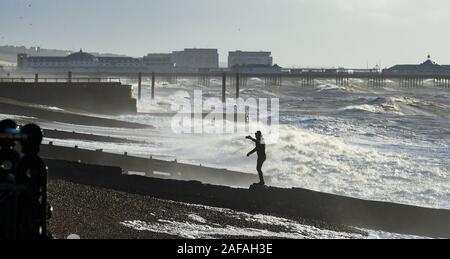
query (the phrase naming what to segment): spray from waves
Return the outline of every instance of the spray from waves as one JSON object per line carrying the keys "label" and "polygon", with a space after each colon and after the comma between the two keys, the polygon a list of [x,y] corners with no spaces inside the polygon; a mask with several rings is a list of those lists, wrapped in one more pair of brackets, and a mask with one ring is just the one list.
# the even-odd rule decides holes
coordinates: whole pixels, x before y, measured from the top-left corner
{"label": "spray from waves", "polygon": [[363,101],[367,103],[362,104],[352,105],[342,108],[339,110],[345,112],[352,111],[359,111],[373,113],[387,113],[401,115],[400,108],[396,99],[388,97],[389,98],[381,97],[377,97],[379,98],[371,99],[365,99],[367,100],[362,99]]}
{"label": "spray from waves", "polygon": [[339,86],[334,84],[320,84],[315,87],[317,90],[317,92],[330,91],[346,91],[349,89],[343,86]]}
{"label": "spray from waves", "polygon": [[[423,148],[408,148],[409,145],[423,145],[415,138],[409,141],[395,131],[384,124],[385,115],[389,115],[402,122],[407,115],[427,114],[423,111],[430,111],[431,115],[435,109],[448,110],[448,93],[438,90],[424,94],[410,93],[403,89],[365,89],[362,94],[351,89],[364,89],[364,85],[346,87],[346,93],[343,89],[337,90],[299,89],[299,85],[285,86],[281,89],[271,86],[263,86],[257,79],[251,84],[249,79],[249,84],[241,90],[242,96],[265,97],[268,92],[277,95],[293,104],[302,99],[309,99],[322,107],[342,107],[336,114],[336,108],[328,114],[316,114],[321,118],[328,116],[339,118],[336,125],[327,120],[309,121],[307,126],[288,122],[280,127],[280,139],[276,144],[268,146],[268,160],[263,169],[266,174],[273,177],[275,185],[283,187],[303,187],[316,190],[370,199],[399,202],[432,207],[450,208],[450,183],[447,179],[449,160],[448,152],[429,142],[429,136],[424,136]],[[158,140],[158,148],[162,153],[169,154],[181,161],[190,162],[248,172],[255,173],[255,159],[244,156],[253,146],[240,135],[173,135],[170,131],[170,117],[166,120],[148,120],[149,124],[157,123],[159,132],[152,133]],[[140,104],[141,110],[167,109],[170,104],[179,102],[191,95],[193,89],[198,89],[195,80],[191,80],[190,84],[179,87],[174,84],[165,89],[157,89],[156,100],[143,99]],[[328,134],[316,130],[320,124],[327,128],[335,126],[341,128],[341,121],[347,123],[344,135]],[[214,85],[209,89],[201,88],[211,96],[220,96],[220,85]],[[365,130],[369,133],[382,131],[384,137],[360,137],[357,133]],[[283,106],[295,118],[303,117],[296,106]],[[419,125],[422,121],[422,116],[409,119],[415,123],[405,125],[405,129],[414,133],[416,119]],[[371,113],[374,120],[370,120],[366,123],[367,113]],[[348,120],[348,116],[341,116],[351,112],[352,120]],[[229,88],[227,94],[233,93],[233,89]],[[313,107],[306,107],[314,113]],[[143,91],[149,91],[146,86]]]}
{"label": "spray from waves", "polygon": [[137,108],[139,113],[168,113],[173,112],[171,109],[172,105],[178,103],[182,103],[190,98],[190,93],[186,90],[181,88],[165,89],[159,89],[153,100],[150,98],[151,94],[151,90],[145,86],[143,89],[143,94],[144,98],[137,103]]}
{"label": "spray from waves", "polygon": [[418,99],[418,98],[399,96],[392,96],[388,97],[366,98],[361,98],[356,101],[362,101],[366,103],[360,104],[350,105],[340,109],[341,112],[358,111],[373,113],[387,114],[404,115],[408,114],[411,115],[432,115],[430,112],[436,111],[438,108],[445,109],[445,107],[440,107],[437,105],[427,101]]}
{"label": "spray from waves", "polygon": [[374,105],[365,104],[361,105],[353,105],[345,107],[339,110],[346,112],[351,111],[359,111],[373,113],[389,113],[394,114],[401,115],[400,109],[398,106],[392,105]]}
{"label": "spray from waves", "polygon": [[300,129],[296,127],[283,125],[279,142],[275,145],[268,147],[268,155],[269,159],[266,168],[267,172],[274,177],[275,184],[281,186],[298,186],[316,190],[364,198],[388,201],[392,201],[429,206],[440,206],[449,207],[450,189],[450,184],[446,179],[447,170],[444,164],[448,164],[450,159],[426,157],[418,157],[413,153],[398,153],[394,151],[379,150],[345,142],[340,138],[314,133],[308,130]]}
{"label": "spray from waves", "polygon": [[[383,143],[378,143],[381,147],[377,148],[372,145],[366,145],[350,142],[343,138],[322,133],[292,125],[280,125],[280,137],[277,143],[267,146],[268,158],[263,170],[272,177],[274,185],[282,187],[301,187],[321,191],[362,198],[405,203],[433,207],[450,207],[450,183],[447,179],[448,166],[450,159],[443,151],[432,151],[430,146],[407,150],[406,146],[401,151],[389,148],[383,148]],[[254,173],[255,169],[255,159],[245,157],[246,153],[253,148],[251,143],[244,139],[244,134],[209,134],[197,135],[193,134],[175,135],[167,130],[170,118],[158,122],[161,126],[158,145],[163,148],[164,152],[177,158],[181,161]],[[404,145],[400,138],[398,145]],[[434,156],[440,152],[442,156]],[[420,150],[430,150],[424,153]]]}
{"label": "spray from waves", "polygon": [[[450,207],[450,182],[446,181],[448,172],[445,165],[450,163],[450,158],[443,157],[421,156],[413,152],[400,152],[386,150],[350,143],[339,137],[327,136],[312,131],[289,125],[281,125],[279,142],[267,146],[268,159],[263,169],[266,174],[272,177],[273,185],[283,187],[301,187],[315,190],[368,199],[380,200],[435,207]],[[255,173],[255,159],[244,155],[253,148],[252,144],[244,139],[244,135],[234,134],[219,134],[217,135],[182,135],[163,138],[165,151],[184,161],[248,172]]]}
{"label": "spray from waves", "polygon": [[[314,190],[370,199],[399,202],[411,204],[435,207],[450,207],[450,184],[447,178],[448,169],[445,165],[450,164],[450,158],[443,157],[421,156],[414,153],[410,153],[382,150],[350,143],[341,138],[325,135],[290,125],[281,125],[279,142],[267,146],[268,160],[263,169],[265,173],[273,178],[274,185],[282,187],[302,187]],[[255,158],[248,158],[244,155],[254,147],[246,140],[244,135],[235,134],[189,135],[175,135],[169,129],[170,118],[160,118],[157,124],[162,126],[155,130],[140,132],[144,138],[145,134],[154,143],[148,144],[101,144],[106,151],[127,152],[147,157],[149,154],[162,157],[176,158],[180,161],[190,163],[207,165],[255,173]],[[65,144],[96,148],[99,143],[80,143],[76,141]]]}
{"label": "spray from waves", "polygon": [[[351,87],[340,86],[335,84],[333,80],[314,79],[312,83],[312,89],[316,90],[316,92],[337,91],[343,92],[350,91],[351,91]],[[284,81],[283,84],[284,87],[293,87],[298,88],[296,87],[301,86],[305,83],[302,81],[290,80],[292,81]]]}

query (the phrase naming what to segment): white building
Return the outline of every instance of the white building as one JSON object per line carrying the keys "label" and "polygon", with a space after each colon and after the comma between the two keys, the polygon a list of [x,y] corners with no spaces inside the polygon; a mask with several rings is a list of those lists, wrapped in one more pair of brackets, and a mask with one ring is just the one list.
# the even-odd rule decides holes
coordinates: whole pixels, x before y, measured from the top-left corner
{"label": "white building", "polygon": [[175,64],[176,70],[191,70],[195,71],[209,69],[215,69],[219,68],[219,55],[217,49],[185,49],[182,51],[174,51],[172,54],[172,60]]}
{"label": "white building", "polygon": [[228,67],[231,68],[238,66],[257,65],[272,66],[273,64],[273,59],[271,55],[271,52],[266,52],[262,51],[258,52],[252,51],[231,51],[233,52],[229,52],[228,61]]}
{"label": "white building", "polygon": [[172,54],[168,53],[151,53],[143,57],[143,62],[145,67],[148,69],[152,70],[152,72],[168,72],[173,71],[174,67],[174,63],[172,59]]}
{"label": "white building", "polygon": [[173,63],[167,59],[167,56],[164,57],[159,54],[155,55],[151,54],[143,58],[121,57],[107,57],[95,56],[80,50],[80,52],[74,53],[67,56],[60,57],[52,56],[29,56],[26,54],[18,54],[17,66],[19,70],[26,72],[62,73],[69,72],[67,71],[82,73],[124,73],[147,72],[162,72],[171,71],[173,68]]}

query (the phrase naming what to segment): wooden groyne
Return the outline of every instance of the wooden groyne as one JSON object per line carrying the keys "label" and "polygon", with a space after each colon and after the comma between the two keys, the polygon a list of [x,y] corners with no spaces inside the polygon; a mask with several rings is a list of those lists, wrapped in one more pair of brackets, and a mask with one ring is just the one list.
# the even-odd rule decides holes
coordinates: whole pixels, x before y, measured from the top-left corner
{"label": "wooden groyne", "polygon": [[80,133],[73,131],[71,131],[73,132],[54,129],[43,129],[44,136],[47,138],[60,139],[78,140],[87,141],[106,142],[113,143],[146,143],[144,142],[136,141],[128,139],[106,136],[92,134]]}
{"label": "wooden groyne", "polygon": [[[43,158],[54,159],[98,165],[111,166],[116,166],[121,168],[124,174],[131,172],[142,173],[149,177],[184,180],[193,180],[211,184],[235,186],[243,186],[247,187],[254,183],[260,181],[257,175],[222,169],[207,167],[199,165],[194,165],[182,163],[176,161],[168,161],[156,159],[151,157],[145,158],[131,156],[126,153],[122,154],[115,154],[104,152],[101,150],[87,150],[74,147],[66,147],[56,146],[51,143],[50,144],[41,146],[41,154]],[[271,182],[268,176],[266,181]]]}
{"label": "wooden groyne", "polygon": [[120,168],[116,167],[93,166],[80,163],[47,159],[46,162],[49,167],[49,179],[63,180],[85,185],[93,186],[169,200],[231,209],[251,213],[261,213],[278,216],[300,218],[369,229],[380,230],[388,232],[439,238],[450,238],[450,211],[446,210],[425,208],[385,202],[371,201],[317,192],[299,188],[285,189],[272,187],[265,189],[257,189],[251,190],[203,184],[199,182],[193,182],[122,175]]}

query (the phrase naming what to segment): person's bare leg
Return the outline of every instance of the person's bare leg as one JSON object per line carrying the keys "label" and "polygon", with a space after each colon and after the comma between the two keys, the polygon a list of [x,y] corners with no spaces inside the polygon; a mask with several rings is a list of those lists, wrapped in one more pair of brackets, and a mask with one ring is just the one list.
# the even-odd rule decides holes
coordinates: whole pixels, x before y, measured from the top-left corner
{"label": "person's bare leg", "polygon": [[265,183],[263,174],[262,169],[262,165],[263,167],[264,160],[258,160],[257,166],[257,170],[259,175],[260,180],[260,184],[264,185]]}

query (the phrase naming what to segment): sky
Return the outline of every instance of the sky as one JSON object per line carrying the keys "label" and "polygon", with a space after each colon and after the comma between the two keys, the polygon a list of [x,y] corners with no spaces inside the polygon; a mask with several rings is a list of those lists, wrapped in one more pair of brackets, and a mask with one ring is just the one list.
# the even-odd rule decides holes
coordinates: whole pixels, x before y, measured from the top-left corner
{"label": "sky", "polygon": [[226,61],[228,50],[265,50],[272,51],[275,63],[288,67],[373,67],[377,64],[386,67],[396,64],[423,62],[429,52],[437,63],[450,64],[450,1],[446,0],[244,0],[0,0],[0,45],[20,45],[59,49],[78,50],[124,54],[137,57],[154,52],[169,52],[186,48],[219,48],[221,62]]}

